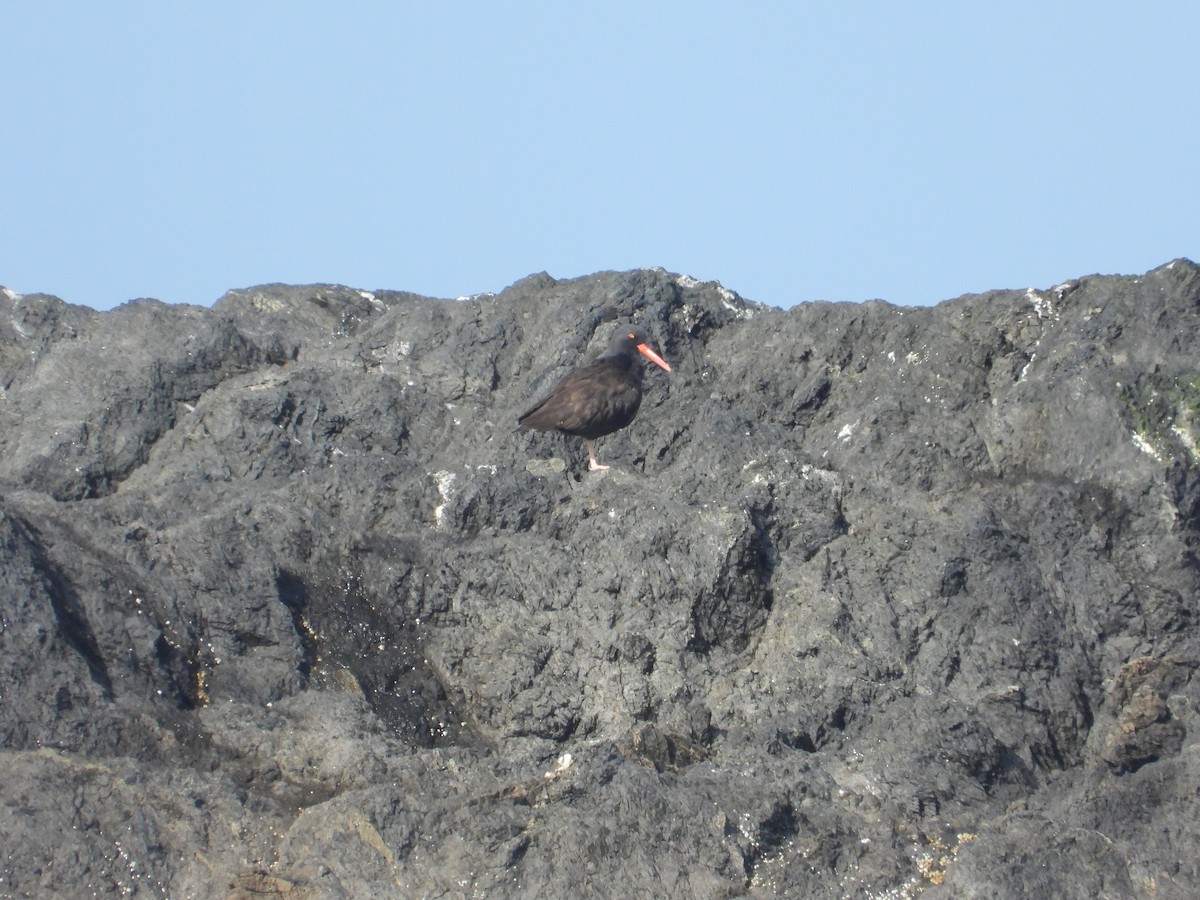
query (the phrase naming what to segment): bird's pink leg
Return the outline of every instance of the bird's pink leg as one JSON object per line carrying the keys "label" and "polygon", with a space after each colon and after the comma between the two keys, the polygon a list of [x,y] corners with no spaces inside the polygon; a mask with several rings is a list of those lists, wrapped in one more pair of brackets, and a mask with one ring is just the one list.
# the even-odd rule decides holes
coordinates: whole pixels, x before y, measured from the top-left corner
{"label": "bird's pink leg", "polygon": [[593,440],[585,439],[585,444],[587,448],[589,456],[589,471],[605,471],[611,468],[607,465],[603,465],[598,462],[595,453],[595,443]]}

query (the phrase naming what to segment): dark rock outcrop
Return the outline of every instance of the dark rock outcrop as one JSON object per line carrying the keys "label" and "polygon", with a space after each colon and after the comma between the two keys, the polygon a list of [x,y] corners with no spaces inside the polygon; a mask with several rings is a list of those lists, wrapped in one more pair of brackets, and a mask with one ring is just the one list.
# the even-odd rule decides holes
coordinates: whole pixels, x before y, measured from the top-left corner
{"label": "dark rock outcrop", "polygon": [[[720,287],[654,269],[560,281],[538,274],[494,295],[457,302],[331,286],[268,286],[230,293],[210,310],[140,301],[100,314],[45,296],[0,295],[0,895],[285,896],[933,896],[1184,897],[1200,891],[1200,685],[1200,268],[1182,259],[1139,277],[1087,277],[1045,290],[969,296],[931,308],[814,303],[784,311],[755,305]],[[515,417],[567,368],[603,347],[617,318],[634,317],[656,337],[675,373],[648,372],[642,412],[629,428],[603,440],[610,473],[588,475],[580,441],[515,431]]]}

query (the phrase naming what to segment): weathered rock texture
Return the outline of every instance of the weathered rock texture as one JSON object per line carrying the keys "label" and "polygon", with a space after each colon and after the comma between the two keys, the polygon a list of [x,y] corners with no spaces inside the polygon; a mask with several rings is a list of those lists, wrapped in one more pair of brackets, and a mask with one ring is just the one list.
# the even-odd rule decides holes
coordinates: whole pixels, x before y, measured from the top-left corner
{"label": "weathered rock texture", "polygon": [[[0,894],[10,896],[567,897],[571,896],[1184,897],[1200,892],[1200,563],[1200,268],[1182,259],[1139,277],[1087,277],[1046,290],[969,296],[931,308],[814,303],[784,311],[753,305],[719,286],[655,270],[560,281],[533,275],[497,295],[456,302],[330,286],[268,286],[230,293],[209,310],[138,301],[101,314],[45,296],[0,296]],[[611,473],[588,475],[578,440],[516,431],[515,417],[568,367],[602,348],[619,317],[644,323],[675,369],[647,372],[643,411],[631,427],[600,442]]]}

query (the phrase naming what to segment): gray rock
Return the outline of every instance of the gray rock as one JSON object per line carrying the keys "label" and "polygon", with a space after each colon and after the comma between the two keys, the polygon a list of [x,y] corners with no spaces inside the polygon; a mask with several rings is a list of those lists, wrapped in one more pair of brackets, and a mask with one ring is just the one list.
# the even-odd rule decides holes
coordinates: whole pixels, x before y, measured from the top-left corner
{"label": "gray rock", "polygon": [[[1053,288],[963,297],[932,308],[813,303],[783,311],[749,303],[723,287],[652,269],[562,281],[535,274],[500,293],[455,302],[336,286],[267,286],[230,293],[209,310],[140,300],[101,314],[48,297],[0,294],[0,838],[0,896],[562,896],[1189,897],[1198,891],[1200,591],[1200,268],[1180,259],[1140,277],[1089,276]],[[621,318],[645,324],[675,370],[647,372],[642,412],[630,427],[602,440],[609,473],[589,474],[579,440],[516,430],[516,416],[574,363],[601,350]]]}

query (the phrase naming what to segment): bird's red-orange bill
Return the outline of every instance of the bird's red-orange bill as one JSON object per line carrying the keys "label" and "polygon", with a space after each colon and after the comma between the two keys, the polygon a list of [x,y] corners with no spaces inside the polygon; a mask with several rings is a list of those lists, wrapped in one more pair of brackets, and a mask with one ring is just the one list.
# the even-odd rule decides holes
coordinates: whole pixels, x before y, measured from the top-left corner
{"label": "bird's red-orange bill", "polygon": [[637,345],[636,349],[643,355],[660,367],[669,372],[671,371],[671,367],[663,360],[661,356],[652,349],[645,343],[642,343]]}

